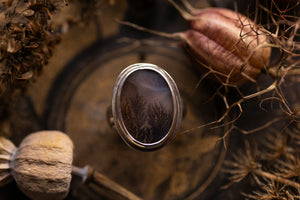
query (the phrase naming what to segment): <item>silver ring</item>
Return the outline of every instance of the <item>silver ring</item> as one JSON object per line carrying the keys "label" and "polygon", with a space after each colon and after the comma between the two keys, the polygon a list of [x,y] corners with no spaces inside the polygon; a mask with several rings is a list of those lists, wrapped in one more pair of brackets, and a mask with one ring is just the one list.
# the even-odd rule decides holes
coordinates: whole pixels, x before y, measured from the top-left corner
{"label": "silver ring", "polygon": [[162,147],[173,139],[180,125],[182,116],[182,104],[180,94],[175,82],[167,72],[161,68],[155,65],[146,63],[138,63],[129,66],[122,71],[117,78],[113,89],[112,100],[112,112],[114,124],[119,134],[128,145],[136,149],[147,151],[156,150]]}

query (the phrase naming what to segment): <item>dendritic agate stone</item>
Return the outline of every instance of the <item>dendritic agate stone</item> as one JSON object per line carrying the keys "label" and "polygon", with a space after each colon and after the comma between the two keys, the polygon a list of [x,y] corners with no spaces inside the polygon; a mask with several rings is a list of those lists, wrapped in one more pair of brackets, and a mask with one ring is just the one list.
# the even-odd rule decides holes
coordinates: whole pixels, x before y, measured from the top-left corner
{"label": "dendritic agate stone", "polygon": [[159,141],[167,135],[172,125],[174,113],[172,93],[168,84],[164,78],[158,73],[152,70],[144,69],[134,71],[128,76],[123,86],[120,98],[121,112],[124,125],[131,136],[136,140],[143,143],[154,143]]}

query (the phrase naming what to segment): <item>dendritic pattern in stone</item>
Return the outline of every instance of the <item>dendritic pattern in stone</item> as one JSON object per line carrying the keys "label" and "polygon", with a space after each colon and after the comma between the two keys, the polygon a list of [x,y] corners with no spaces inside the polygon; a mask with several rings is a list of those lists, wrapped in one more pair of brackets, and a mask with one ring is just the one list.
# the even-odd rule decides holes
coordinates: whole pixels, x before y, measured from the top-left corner
{"label": "dendritic pattern in stone", "polygon": [[152,143],[162,140],[167,134],[171,127],[173,119],[173,103],[172,94],[168,84],[162,77],[161,75],[156,72],[151,70],[144,69],[142,70],[138,70],[128,76],[124,84],[122,90],[120,102],[121,102],[121,111],[123,122],[127,130],[133,138],[142,143]]}

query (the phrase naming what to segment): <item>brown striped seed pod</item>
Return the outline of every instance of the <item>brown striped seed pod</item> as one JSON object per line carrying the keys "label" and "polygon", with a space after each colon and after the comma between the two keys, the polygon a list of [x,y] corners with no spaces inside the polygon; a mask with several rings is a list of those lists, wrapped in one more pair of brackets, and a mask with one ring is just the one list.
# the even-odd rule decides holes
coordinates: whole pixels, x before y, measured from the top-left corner
{"label": "brown striped seed pod", "polygon": [[93,185],[99,188],[100,195],[112,199],[141,200],[139,197],[95,170],[88,166],[81,168],[72,165],[73,155],[73,144],[70,138],[65,134],[59,131],[40,131],[29,135],[23,140],[18,148],[10,141],[0,136],[0,187],[8,183],[14,178],[21,191],[31,199],[36,200],[63,200],[67,195],[70,187],[71,175],[75,175],[82,179],[82,183],[89,184],[93,183]]}
{"label": "brown striped seed pod", "polygon": [[167,0],[171,3],[179,10],[184,19],[188,21],[190,26],[188,30],[170,34],[152,30],[142,27],[132,23],[119,21],[122,24],[126,25],[161,36],[169,38],[182,40],[186,45],[188,51],[197,62],[196,68],[203,72],[209,72],[207,77],[219,82],[239,86],[249,81],[255,82],[257,77],[264,69],[268,69],[271,50],[267,32],[262,26],[258,25],[246,16],[234,11],[222,8],[214,8],[196,9],[191,7],[186,0],[182,0],[186,7],[190,12],[187,12],[182,9],[172,0]]}
{"label": "brown striped seed pod", "polygon": [[207,8],[193,14],[190,20],[190,29],[180,34],[180,36],[188,45],[195,56],[209,68],[215,71],[214,75],[224,82],[240,85],[248,81],[254,80],[261,73],[262,69],[269,67],[269,61],[271,52],[271,48],[267,46],[269,42],[267,37],[262,28],[245,16],[236,12],[227,9],[219,8]]}
{"label": "brown striped seed pod", "polygon": [[[22,141],[20,145],[15,151],[11,157],[10,170],[20,190],[29,197],[34,200],[59,200],[65,198],[69,190],[71,178],[73,155],[73,144],[70,138],[66,135],[58,131],[41,131],[29,135]],[[10,147],[12,149],[11,144]]]}
{"label": "brown striped seed pod", "polygon": [[10,172],[10,165],[12,158],[12,156],[16,150],[16,148],[14,144],[9,140],[3,137],[0,137],[0,186],[3,186],[13,180],[11,175]]}

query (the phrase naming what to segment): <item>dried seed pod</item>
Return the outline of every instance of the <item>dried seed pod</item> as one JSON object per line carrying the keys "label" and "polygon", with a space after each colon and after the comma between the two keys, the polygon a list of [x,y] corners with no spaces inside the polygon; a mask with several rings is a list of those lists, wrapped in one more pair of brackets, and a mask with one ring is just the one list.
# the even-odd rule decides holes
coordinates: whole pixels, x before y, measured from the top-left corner
{"label": "dried seed pod", "polygon": [[81,168],[72,165],[73,149],[73,144],[70,138],[60,131],[40,131],[29,135],[22,141],[19,148],[16,148],[12,142],[0,136],[0,186],[7,184],[14,177],[19,188],[29,197],[34,200],[60,200],[66,197],[68,193],[72,174],[81,177],[84,184],[92,184],[99,188],[100,194],[111,199],[124,199],[141,200],[140,198],[123,187],[88,166]]}
{"label": "dried seed pod", "polygon": [[241,85],[248,81],[255,82],[255,78],[261,73],[262,69],[269,67],[269,62],[271,50],[266,32],[262,27],[257,25],[251,20],[242,14],[223,8],[218,8],[194,9],[184,0],[183,1],[190,13],[183,11],[173,0],[169,0],[181,13],[184,18],[190,22],[190,29],[183,32],[169,34],[151,30],[144,28],[128,22],[119,22],[122,24],[128,25],[141,30],[146,31],[165,37],[183,40],[187,45],[189,51],[200,64],[196,67],[201,71],[204,70],[203,65],[213,75],[212,78],[227,83],[237,85]]}
{"label": "dried seed pod", "polygon": [[0,137],[0,186],[2,186],[8,183],[12,180],[12,178],[10,174],[10,163],[13,155],[16,149],[15,145],[10,141],[3,137]]}
{"label": "dried seed pod", "polygon": [[12,175],[16,181],[18,186],[22,192],[32,199],[37,200],[54,200],[63,199],[68,194],[71,178],[73,154],[73,143],[69,137],[61,132],[57,131],[41,131],[29,135],[23,140],[16,152],[11,162],[11,171]]}
{"label": "dried seed pod", "polygon": [[207,8],[194,15],[195,18],[190,22],[190,29],[183,33],[181,37],[185,39],[190,48],[192,53],[196,55],[206,65],[220,74],[216,75],[223,81],[240,85],[247,81],[257,77],[261,72],[261,70],[268,67],[269,60],[271,52],[271,48],[267,47],[268,43],[268,38],[256,24],[247,17],[230,10],[221,8]]}

